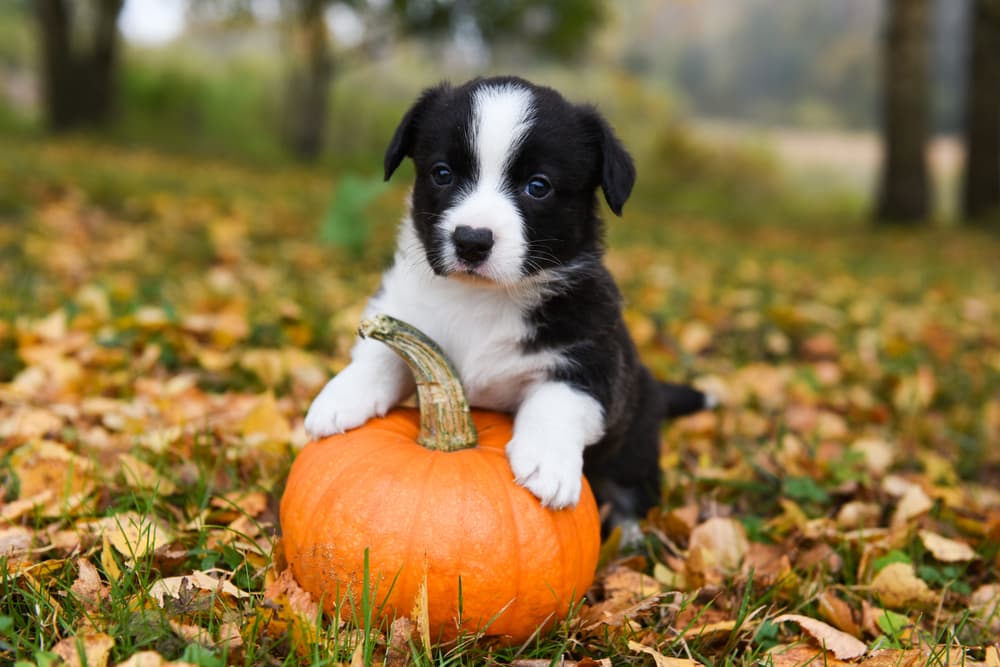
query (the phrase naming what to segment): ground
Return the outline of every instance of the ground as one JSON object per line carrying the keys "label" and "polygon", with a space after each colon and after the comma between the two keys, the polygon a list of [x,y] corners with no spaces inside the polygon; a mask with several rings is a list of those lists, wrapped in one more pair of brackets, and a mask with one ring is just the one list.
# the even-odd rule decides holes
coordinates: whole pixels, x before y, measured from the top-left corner
{"label": "ground", "polygon": [[[276,508],[292,458],[306,441],[301,419],[315,391],[343,365],[362,307],[387,259],[406,191],[305,169],[253,167],[155,154],[71,139],[47,143],[19,139],[5,145],[0,175],[0,662],[145,665],[174,660],[197,664],[355,664],[372,655],[393,664],[603,664],[820,664],[1000,664],[1000,299],[1000,238],[980,230],[876,230],[852,220],[810,220],[763,198],[733,201],[756,210],[729,217],[662,206],[674,193],[641,188],[622,221],[611,221],[608,262],[626,296],[626,317],[646,362],[663,378],[694,381],[722,398],[722,408],[665,426],[663,436],[664,503],[644,521],[638,548],[607,541],[595,584],[574,617],[522,647],[504,648],[482,639],[425,649],[407,622],[363,628],[327,619],[283,571]],[[357,201],[358,227],[343,224],[343,210],[327,205],[337,182]]]}

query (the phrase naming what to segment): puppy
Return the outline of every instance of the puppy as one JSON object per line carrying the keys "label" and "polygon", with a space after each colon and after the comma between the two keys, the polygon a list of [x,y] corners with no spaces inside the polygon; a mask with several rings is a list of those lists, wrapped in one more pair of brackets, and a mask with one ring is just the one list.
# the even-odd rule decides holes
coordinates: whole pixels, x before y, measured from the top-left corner
{"label": "puppy", "polygon": [[[662,419],[707,408],[707,396],[691,388],[657,382],[640,362],[622,318],[620,293],[602,263],[603,243],[596,191],[599,186],[610,209],[619,216],[636,179],[632,159],[595,108],[570,103],[555,91],[514,77],[476,79],[458,87],[443,84],[425,91],[404,116],[384,154],[386,181],[407,156],[417,168],[409,215],[402,221],[394,260],[365,314],[385,313],[413,324],[439,343],[458,369],[472,406],[515,414],[513,437],[505,449],[516,480],[552,509],[568,507],[579,501],[582,469],[601,504],[611,504],[606,526],[643,514],[660,500],[659,425]],[[305,429],[316,437],[349,430],[383,414],[414,391],[413,379],[403,362],[381,342],[357,340],[350,364],[324,387],[307,413]]]}

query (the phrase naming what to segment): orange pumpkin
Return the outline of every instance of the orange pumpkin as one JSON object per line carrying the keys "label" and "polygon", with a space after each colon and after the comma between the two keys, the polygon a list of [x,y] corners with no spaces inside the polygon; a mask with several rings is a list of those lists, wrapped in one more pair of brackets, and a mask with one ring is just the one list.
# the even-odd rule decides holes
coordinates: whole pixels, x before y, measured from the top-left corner
{"label": "orange pumpkin", "polygon": [[356,612],[360,618],[367,557],[370,597],[386,618],[411,614],[425,579],[431,640],[451,640],[461,631],[503,636],[510,642],[523,642],[542,625],[548,627],[566,615],[572,603],[580,599],[593,581],[600,541],[596,503],[586,481],[577,507],[553,512],[543,507],[531,493],[515,483],[504,450],[513,430],[509,415],[468,409],[448,362],[433,370],[439,350],[425,338],[416,347],[408,337],[403,350],[397,348],[399,322],[381,316],[361,332],[390,344],[409,361],[417,379],[421,411],[399,408],[354,430],[307,444],[293,465],[280,508],[285,553],[296,580],[331,612],[348,618]]}

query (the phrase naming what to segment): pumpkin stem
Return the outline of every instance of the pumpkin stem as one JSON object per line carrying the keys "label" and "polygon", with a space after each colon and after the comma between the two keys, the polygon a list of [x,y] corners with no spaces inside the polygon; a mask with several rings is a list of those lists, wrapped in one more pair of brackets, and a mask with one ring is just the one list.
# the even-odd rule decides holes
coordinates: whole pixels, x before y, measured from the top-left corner
{"label": "pumpkin stem", "polygon": [[361,322],[358,333],[363,338],[372,338],[387,345],[403,358],[413,374],[416,382],[420,420],[419,443],[427,448],[440,451],[453,451],[477,446],[477,435],[465,394],[456,370],[439,346],[422,332],[409,324],[384,314],[378,314]]}

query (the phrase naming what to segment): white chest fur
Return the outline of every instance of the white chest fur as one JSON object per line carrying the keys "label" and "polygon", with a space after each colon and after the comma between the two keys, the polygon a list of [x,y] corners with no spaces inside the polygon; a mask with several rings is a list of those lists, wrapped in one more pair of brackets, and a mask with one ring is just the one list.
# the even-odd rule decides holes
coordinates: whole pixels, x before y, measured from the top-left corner
{"label": "white chest fur", "polygon": [[513,412],[522,401],[528,388],[547,379],[547,373],[560,359],[555,352],[524,353],[521,343],[531,334],[525,313],[539,298],[538,291],[530,288],[506,289],[487,284],[437,276],[428,268],[421,246],[413,234],[410,222],[403,223],[399,248],[394,265],[384,276],[381,292],[372,299],[367,308],[369,314],[382,312],[411,323],[438,343],[457,367],[472,406]]}

